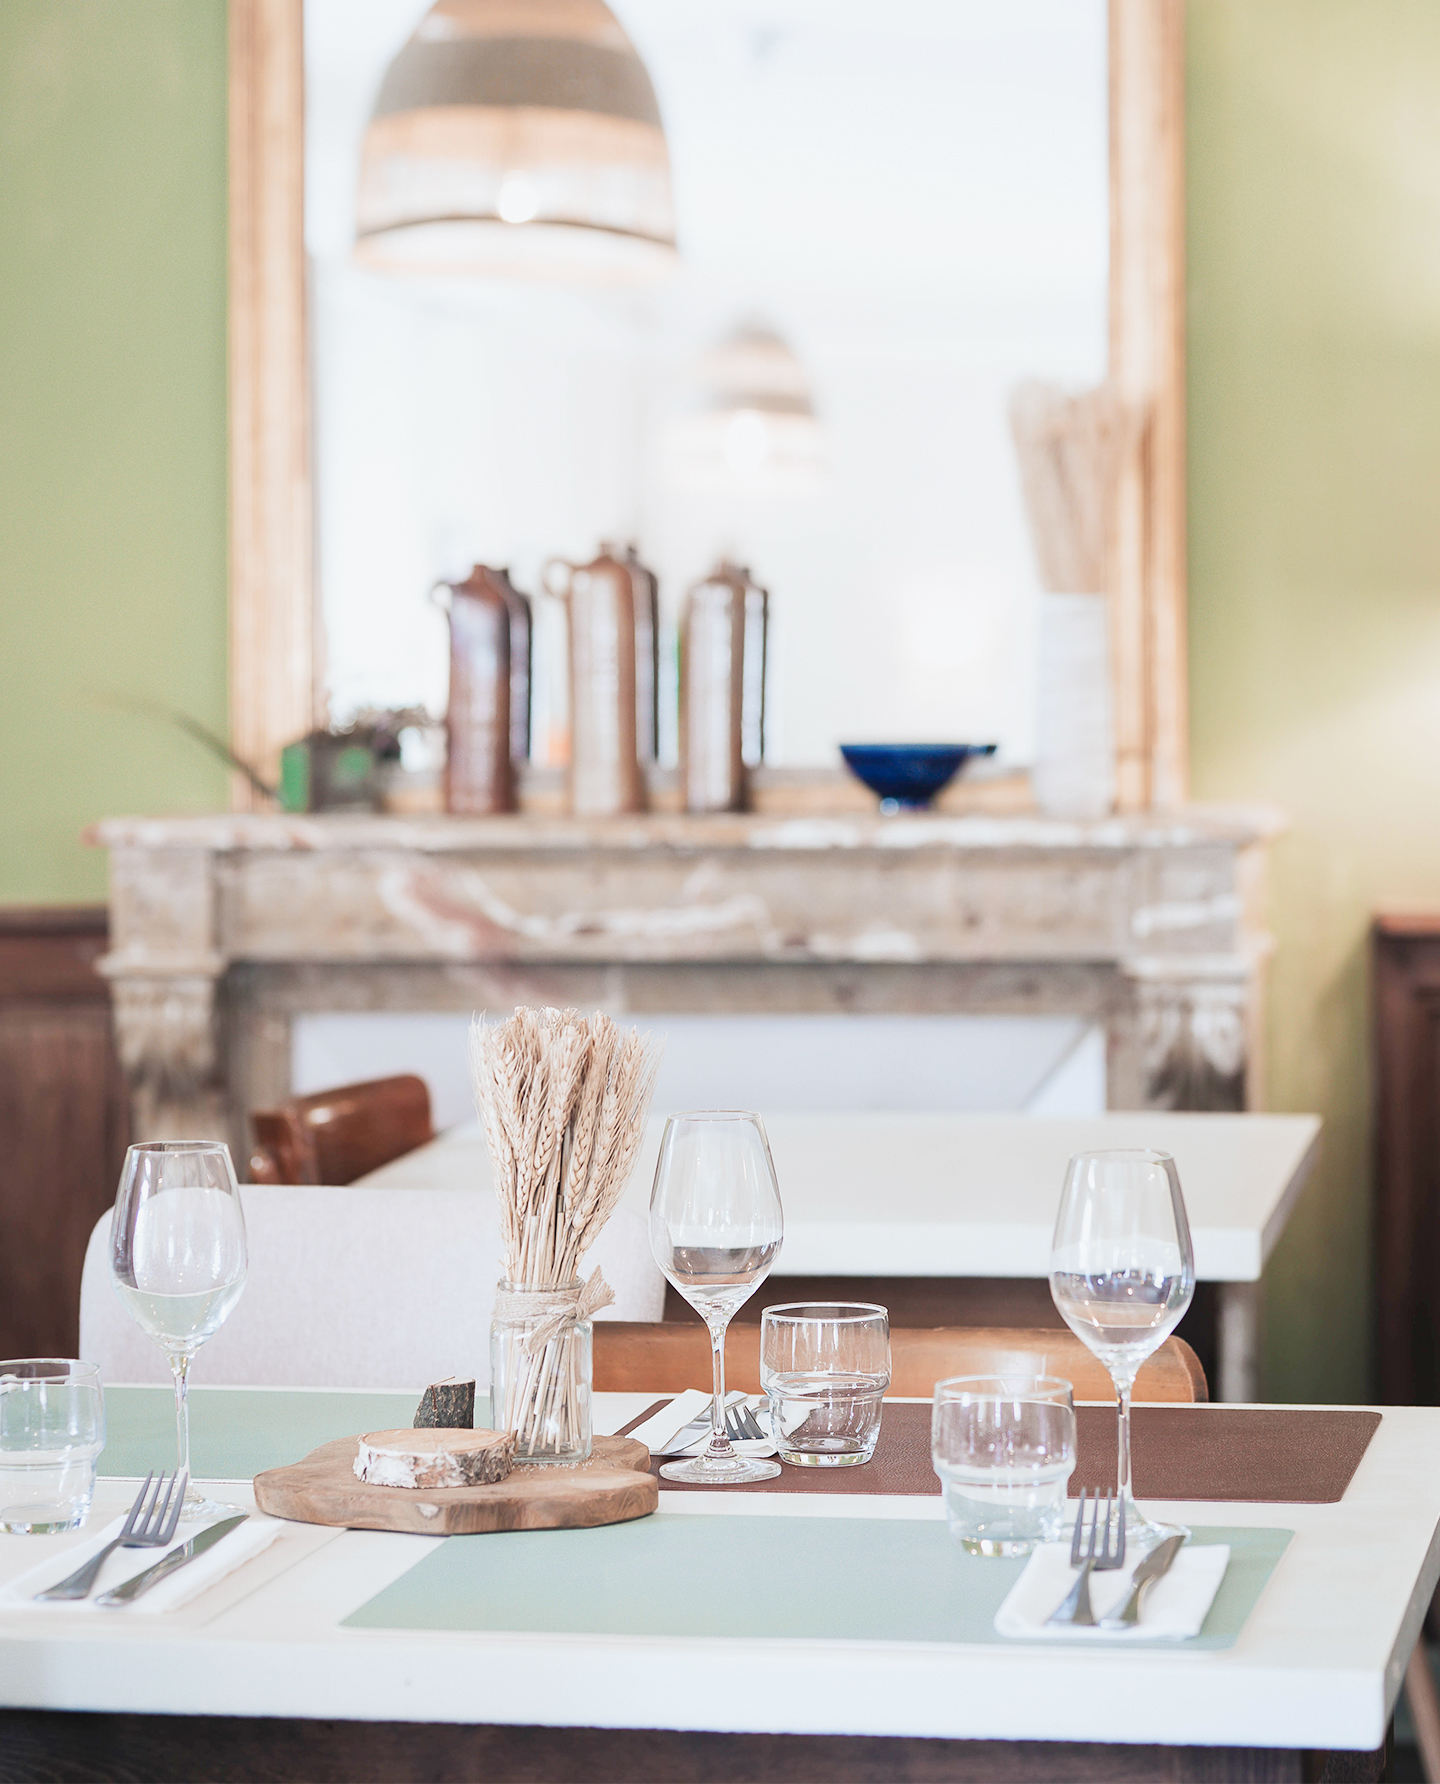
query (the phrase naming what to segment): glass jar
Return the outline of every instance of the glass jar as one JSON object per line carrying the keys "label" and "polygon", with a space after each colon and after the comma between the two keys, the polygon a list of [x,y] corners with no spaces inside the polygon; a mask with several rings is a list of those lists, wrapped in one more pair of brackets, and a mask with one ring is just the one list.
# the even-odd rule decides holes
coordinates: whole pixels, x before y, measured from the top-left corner
{"label": "glass jar", "polygon": [[592,1326],[589,1319],[573,1317],[582,1288],[578,1281],[563,1289],[531,1288],[502,1281],[498,1286],[490,1337],[492,1427],[516,1431],[515,1462],[538,1464],[578,1464],[589,1459],[592,1446]]}

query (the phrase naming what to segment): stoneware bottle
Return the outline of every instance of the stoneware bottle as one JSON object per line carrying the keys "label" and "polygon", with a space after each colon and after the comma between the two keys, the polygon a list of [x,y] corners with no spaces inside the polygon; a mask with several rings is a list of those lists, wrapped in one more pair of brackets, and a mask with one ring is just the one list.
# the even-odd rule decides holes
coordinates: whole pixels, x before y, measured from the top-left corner
{"label": "stoneware bottle", "polygon": [[747,803],[749,770],[763,760],[765,662],[768,597],[740,567],[722,562],[711,575],[688,591],[682,623],[680,740],[682,787],[687,811],[741,811]]}
{"label": "stoneware bottle", "polygon": [[546,587],[568,605],[571,732],[570,805],[576,816],[602,816],[643,810],[645,789],[637,753],[636,628],[634,581],[629,566],[604,551],[583,567],[554,560],[546,569]]}
{"label": "stoneware bottle", "polygon": [[[529,610],[504,571],[477,565],[463,582],[437,584],[433,594],[449,612],[450,668],[447,722],[448,748],[445,780],[446,810],[456,814],[483,815],[515,809],[515,781],[511,757],[518,736],[524,735],[528,753]],[[524,686],[516,688],[516,656],[523,664]],[[519,723],[514,709],[517,690],[521,694]]]}

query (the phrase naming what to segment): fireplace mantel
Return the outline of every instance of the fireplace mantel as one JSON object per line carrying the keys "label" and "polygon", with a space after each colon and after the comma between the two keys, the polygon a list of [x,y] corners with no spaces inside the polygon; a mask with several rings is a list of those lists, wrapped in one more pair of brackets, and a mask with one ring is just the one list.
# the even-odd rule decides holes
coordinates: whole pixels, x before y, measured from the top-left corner
{"label": "fireplace mantel", "polygon": [[104,820],[91,835],[111,852],[111,977],[121,1055],[132,1085],[136,1135],[174,1138],[227,1124],[241,1141],[245,1109],[289,1092],[289,1020],[320,1010],[505,1008],[522,1001],[597,1004],[614,1012],[883,1011],[1076,1013],[1106,1025],[1112,1107],[1237,1108],[1257,1101],[1252,1048],[1267,941],[1260,915],[1266,845],[1280,823],[1268,810],[1197,807],[1083,823],[1004,815],[687,816],[659,814],[604,820],[520,816],[488,819],[248,815]]}

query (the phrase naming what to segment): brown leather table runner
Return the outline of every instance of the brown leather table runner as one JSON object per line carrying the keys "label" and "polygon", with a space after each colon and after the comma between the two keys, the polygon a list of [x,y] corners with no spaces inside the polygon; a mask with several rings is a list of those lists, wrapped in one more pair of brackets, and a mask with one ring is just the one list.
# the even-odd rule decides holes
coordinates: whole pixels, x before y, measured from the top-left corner
{"label": "brown leather table runner", "polygon": [[[1169,1500],[1298,1503],[1332,1503],[1341,1499],[1381,1419],[1376,1411],[1346,1408],[1235,1407],[1203,1404],[1138,1407],[1133,1414],[1134,1489],[1137,1497]],[[836,1469],[783,1467],[780,1478],[726,1491],[929,1495],[940,1491],[930,1460],[930,1403],[887,1403],[875,1457],[869,1465]],[[1077,1409],[1079,1457],[1069,1492],[1113,1486],[1115,1478],[1116,1414],[1112,1407],[1084,1406]],[[624,1428],[631,1430],[669,1401],[667,1395]],[[662,1491],[706,1490],[661,1480]]]}

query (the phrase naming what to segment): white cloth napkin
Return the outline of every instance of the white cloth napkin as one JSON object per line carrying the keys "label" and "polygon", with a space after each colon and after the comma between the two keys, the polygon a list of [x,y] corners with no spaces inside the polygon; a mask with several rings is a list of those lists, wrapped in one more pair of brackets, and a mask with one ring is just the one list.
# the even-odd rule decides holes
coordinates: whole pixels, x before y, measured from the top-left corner
{"label": "white cloth napkin", "polygon": [[[710,1432],[708,1426],[689,1444],[677,1447],[677,1440],[686,1427],[700,1417],[708,1417],[713,1395],[699,1390],[686,1390],[627,1435],[646,1444],[652,1456],[697,1456],[708,1446]],[[775,1453],[775,1446],[769,1439],[757,1440],[736,1439],[731,1442],[737,1454],[748,1456],[767,1456]],[[727,1396],[727,1405],[747,1397],[737,1391]],[[768,1422],[768,1415],[763,1411],[758,1414],[762,1427]]]}
{"label": "white cloth napkin", "polygon": [[252,1515],[212,1546],[126,1606],[99,1608],[94,1599],[150,1567],[208,1526],[182,1526],[167,1548],[117,1549],[106,1559],[88,1599],[35,1603],[34,1595],[73,1574],[124,1527],[125,1517],[119,1517],[85,1541],[50,1555],[0,1589],[0,1608],[7,1612],[22,1609],[69,1614],[84,1612],[106,1615],[123,1609],[127,1614],[151,1614],[179,1609],[270,1546],[286,1527],[284,1520]]}
{"label": "white cloth napkin", "polygon": [[[1198,1636],[1229,1564],[1229,1545],[1185,1545],[1167,1573],[1148,1587],[1141,1601],[1141,1622],[1129,1630],[1047,1625],[1047,1620],[1065,1599],[1075,1581],[1075,1572],[1069,1563],[1069,1543],[1040,1544],[994,1618],[996,1632],[1008,1638],[1054,1641],[1119,1641],[1182,1640]],[[1129,1594],[1134,1568],[1128,1565],[1112,1572],[1090,1574],[1090,1605],[1097,1620],[1121,1605]]]}

